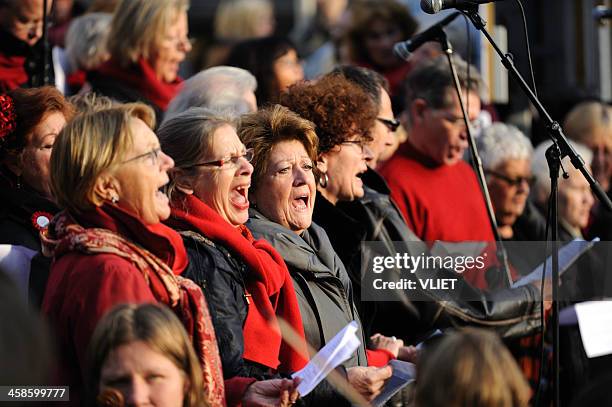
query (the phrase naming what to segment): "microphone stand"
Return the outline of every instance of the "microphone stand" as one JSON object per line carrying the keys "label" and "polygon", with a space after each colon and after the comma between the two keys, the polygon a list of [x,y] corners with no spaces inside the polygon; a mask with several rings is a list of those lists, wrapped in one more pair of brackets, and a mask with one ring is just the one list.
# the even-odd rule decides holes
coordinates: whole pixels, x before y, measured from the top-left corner
{"label": "microphone stand", "polygon": [[489,192],[487,186],[481,159],[480,159],[471,129],[468,113],[465,106],[463,94],[452,56],[454,51],[450,42],[442,26],[437,26],[436,33],[434,39],[440,43],[441,47],[447,58],[451,72],[455,89],[457,94],[462,113],[463,118],[466,129],[469,147],[473,163],[473,168],[477,176],[479,183],[485,202],[488,216],[496,242],[496,255],[506,277],[505,281],[506,287],[510,287],[512,283],[512,279],[508,263],[507,254],[500,236]]}
{"label": "microphone stand", "polygon": [[552,332],[553,340],[553,402],[555,407],[559,407],[559,318],[559,308],[558,297],[559,279],[558,250],[558,224],[557,201],[558,175],[562,157],[569,156],[574,167],[581,172],[588,182],[594,194],[602,204],[606,207],[608,211],[612,211],[612,203],[599,184],[587,170],[583,159],[572,147],[565,136],[559,123],[553,120],[508,56],[503,53],[485,28],[486,23],[478,13],[478,6],[474,5],[460,10],[468,16],[476,28],[483,33],[501,59],[502,63],[516,81],[547,124],[547,131],[554,143],[552,147],[547,150],[546,155],[550,170],[551,184],[551,192],[551,214],[553,218],[552,227],[552,290],[553,302],[551,322],[553,326]]}
{"label": "microphone stand", "polygon": [[50,71],[49,66],[49,53],[48,30],[48,17],[47,12],[48,0],[43,0],[43,21],[42,44],[42,50],[43,54],[41,72],[41,79],[42,83],[35,86],[41,86],[48,85],[50,81],[49,74]]}

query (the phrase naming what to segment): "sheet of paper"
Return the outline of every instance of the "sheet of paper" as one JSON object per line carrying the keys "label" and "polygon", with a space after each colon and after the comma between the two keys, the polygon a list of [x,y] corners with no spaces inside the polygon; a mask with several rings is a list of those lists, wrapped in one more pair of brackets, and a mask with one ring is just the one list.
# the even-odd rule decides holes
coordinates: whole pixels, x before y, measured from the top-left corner
{"label": "sheet of paper", "polygon": [[388,363],[393,367],[393,373],[392,377],[388,379],[382,391],[371,403],[373,407],[382,407],[394,395],[404,387],[415,380],[416,376],[416,366],[413,364],[408,362],[397,360],[392,360]]}
{"label": "sheet of paper", "polygon": [[[591,241],[586,241],[578,239],[575,239],[559,249],[559,274],[561,275],[570,268],[577,259],[594,245],[594,243],[599,241],[599,238],[596,238]],[[542,263],[528,275],[516,281],[513,285],[513,287],[518,287],[526,285],[536,281],[541,281],[544,263]],[[546,260],[546,277],[550,277],[552,274],[552,260],[550,256]]]}
{"label": "sheet of paper", "polygon": [[309,393],[334,369],[349,358],[357,349],[361,343],[356,334],[358,326],[356,321],[352,321],[333,337],[310,361],[302,370],[296,372],[291,376],[303,379],[297,388],[301,396],[305,396]]}
{"label": "sheet of paper", "polygon": [[583,344],[586,353],[589,358],[612,354],[612,301],[591,301],[575,304],[575,308],[578,320],[578,323]]}

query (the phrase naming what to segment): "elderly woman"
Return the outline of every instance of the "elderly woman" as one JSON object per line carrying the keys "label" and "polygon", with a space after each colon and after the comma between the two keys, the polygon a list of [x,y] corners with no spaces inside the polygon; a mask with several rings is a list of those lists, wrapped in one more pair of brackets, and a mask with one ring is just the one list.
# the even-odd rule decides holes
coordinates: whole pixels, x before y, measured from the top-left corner
{"label": "elderly woman", "polygon": [[112,14],[108,13],[87,13],[87,14],[74,18],[71,23],[66,34],[66,57],[67,61],[65,93],[72,95],[83,91],[83,87],[86,83],[86,71],[91,71],[97,68],[109,58],[109,55],[106,44],[110,30],[110,26],[112,19]]}
{"label": "elderly woman", "polygon": [[216,66],[202,71],[186,80],[183,89],[171,102],[165,116],[165,120],[192,107],[202,107],[226,114],[238,115],[257,111],[257,102],[255,94],[257,82],[254,76],[245,69],[227,66]]}
{"label": "elderly woman", "polygon": [[545,222],[531,202],[527,200],[533,179],[531,169],[531,160],[533,149],[530,140],[516,127],[500,123],[495,123],[483,131],[482,135],[477,140],[477,147],[480,153],[491,199],[497,222],[499,234],[503,240],[536,241],[545,239]]}
{"label": "elderly woman", "polygon": [[278,103],[280,94],[291,85],[304,79],[304,74],[295,46],[289,39],[281,37],[265,37],[242,42],[234,46],[225,64],[249,70],[256,78],[258,85],[256,92],[257,100],[260,106]]}
{"label": "elderly woman", "polygon": [[[564,121],[564,129],[568,138],[586,145],[593,153],[591,165],[595,179],[599,182],[608,195],[612,195],[611,183],[612,179],[612,107],[603,103],[593,101],[579,104],[569,112]],[[612,240],[612,214],[596,203],[593,208],[591,225],[588,231],[590,237],[597,236],[606,241]]]}
{"label": "elderly woman", "polygon": [[188,0],[123,0],[119,4],[112,20],[108,43],[110,59],[96,69],[88,72],[87,77],[94,91],[110,97],[120,102],[143,102],[154,108],[159,119],[168,106],[171,100],[181,90],[182,80],[178,75],[179,65],[191,49],[191,45],[187,37],[188,29],[187,16]]}
{"label": "elderly woman", "polygon": [[43,311],[56,333],[60,352],[57,382],[71,385],[71,403],[78,404],[82,387],[81,374],[84,370],[86,348],[97,323],[109,309],[120,303],[158,302],[169,306],[181,319],[192,340],[203,371],[205,397],[210,404],[219,405],[224,403],[224,387],[214,330],[202,292],[194,283],[179,276],[188,265],[186,252],[180,236],[160,222],[170,215],[168,199],[160,190],[169,180],[167,172],[173,165],[172,159],[162,152],[157,138],[151,129],[154,124],[154,112],[143,104],[134,104],[80,115],[68,124],[56,141],[51,158],[51,188],[59,206],[66,210],[54,217],[43,243],[45,252],[53,255],[54,259],[43,301]]}
{"label": "elderly woman", "polygon": [[[254,148],[255,170],[252,184],[254,189],[251,199],[253,206],[248,226],[255,234],[269,240],[280,253],[288,264],[297,292],[307,341],[318,350],[351,320],[360,320],[354,301],[354,293],[351,282],[342,262],[335,253],[325,231],[311,221],[316,198],[315,163],[317,159],[318,140],[314,132],[314,125],[281,106],[277,105],[254,114],[243,116],[240,127],[240,135],[247,146]],[[397,355],[402,342],[376,336],[375,341],[383,344],[387,350],[366,352],[364,345],[346,363],[348,379],[365,398],[372,398],[379,392],[381,385],[391,372],[385,368],[365,367],[369,362],[381,365]],[[318,396],[323,403],[329,403],[332,396],[322,390]]]}
{"label": "elderly woman", "polygon": [[[562,165],[570,178],[559,177],[559,200],[558,204],[559,224],[559,240],[568,241],[577,238],[583,238],[582,231],[588,226],[590,211],[594,203],[594,199],[589,184],[579,171],[571,164],[569,157],[565,157],[562,161]],[[551,189],[548,166],[545,155],[546,150],[553,142],[547,141],[537,146],[533,155],[532,170],[535,180],[531,196],[536,204],[545,214]],[[586,163],[591,163],[593,155],[591,151],[582,144],[570,141],[571,145]],[[585,166],[590,172],[590,165]]]}
{"label": "elderly woman", "polygon": [[173,213],[167,223],[182,232],[191,265],[187,275],[205,289],[217,333],[225,377],[261,377],[278,372],[287,373],[301,369],[306,363],[305,343],[296,350],[281,338],[277,317],[287,322],[302,339],[303,329],[300,312],[287,268],[281,256],[264,240],[255,240],[244,224],[248,219],[248,194],[253,168],[250,163],[252,151],[246,149],[238,137],[232,123],[203,108],[192,108],[164,122],[158,133],[163,147],[175,161],[176,167],[172,171],[168,189]]}
{"label": "elderly woman", "polygon": [[[1,112],[0,129],[0,190],[3,198],[0,204],[0,243],[14,246],[13,253],[22,252],[25,262],[22,266],[3,266],[21,283],[20,286],[27,294],[30,276],[30,260],[41,248],[39,233],[45,230],[51,218],[59,210],[52,199],[49,181],[49,161],[56,137],[73,114],[73,108],[55,87],[43,87],[31,89],[16,89],[0,97]],[[39,304],[49,264],[40,264],[42,273],[34,273],[32,284],[34,302]]]}

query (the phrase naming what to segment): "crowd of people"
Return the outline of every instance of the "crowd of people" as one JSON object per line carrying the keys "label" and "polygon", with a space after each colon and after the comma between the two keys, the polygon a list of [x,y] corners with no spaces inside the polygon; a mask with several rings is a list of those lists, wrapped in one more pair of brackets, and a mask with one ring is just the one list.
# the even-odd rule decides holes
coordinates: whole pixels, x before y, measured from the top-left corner
{"label": "crowd of people", "polygon": [[[263,406],[367,404],[377,397],[394,374],[393,360],[416,364],[416,382],[395,395],[387,406],[547,406],[551,398],[549,341],[550,279],[513,286],[545,258],[549,230],[547,219],[551,189],[546,152],[553,142],[532,145],[533,136],[499,120],[484,126],[481,112],[496,110],[483,96],[484,84],[476,68],[458,56],[452,57],[468,115],[465,120],[450,68],[436,43],[428,43],[407,62],[392,54],[393,43],[413,36],[419,24],[399,0],[317,1],[317,17],[293,39],[276,34],[271,1],[223,0],[213,25],[217,37],[206,55],[188,36],[189,0],[138,0],[94,1],[87,7],[77,1],[0,0],[0,316],[0,386],[69,385],[71,406]],[[399,273],[415,282],[435,277],[456,282],[454,290],[438,290],[418,283],[413,293],[399,292],[377,301],[367,300],[367,274],[375,256],[432,254],[439,244],[479,243],[484,266],[459,272],[445,265]],[[577,104],[562,121],[568,137],[606,192],[612,197],[612,106],[591,99]],[[559,187],[559,240],[612,238],[612,217],[594,198],[586,181],[565,157]],[[562,405],[603,404],[610,373],[609,357],[587,359],[575,323],[562,331]],[[300,395],[294,374],[350,322],[356,322],[359,347],[331,373],[345,383],[325,379],[307,395]],[[562,305],[610,296],[605,244],[581,257],[562,278]],[[486,178],[481,186],[468,145],[471,132]],[[181,76],[188,58],[193,71],[185,81]],[[43,36],[45,14],[56,21]]]}

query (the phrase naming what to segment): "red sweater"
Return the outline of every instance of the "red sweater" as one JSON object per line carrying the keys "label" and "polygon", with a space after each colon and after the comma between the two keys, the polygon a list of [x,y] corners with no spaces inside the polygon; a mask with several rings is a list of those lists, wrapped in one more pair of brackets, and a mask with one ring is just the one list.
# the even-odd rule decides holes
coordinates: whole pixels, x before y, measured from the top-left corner
{"label": "red sweater", "polygon": [[[406,141],[391,159],[385,163],[380,172],[387,182],[391,191],[391,196],[403,214],[409,227],[418,237],[427,242],[439,241],[454,242],[471,241],[494,242],[495,238],[490,224],[483,196],[474,171],[466,162],[461,161],[453,165],[436,165],[416,151]],[[473,273],[465,273],[464,277],[473,284],[481,288],[485,288],[484,272],[477,276]],[[491,262],[495,262],[494,250],[491,256]]]}

